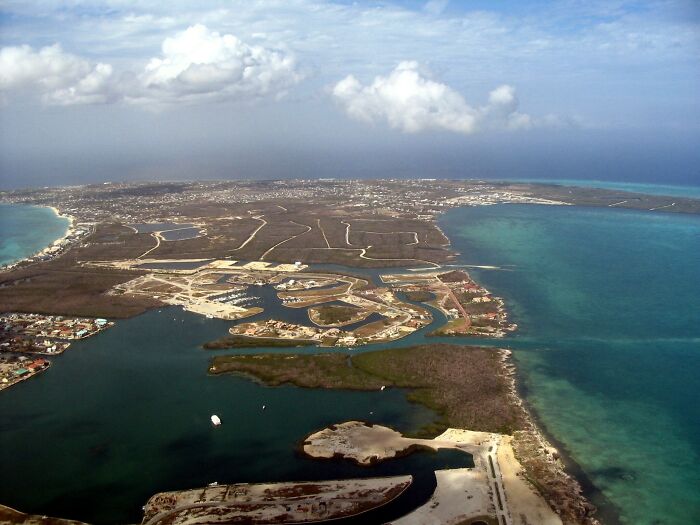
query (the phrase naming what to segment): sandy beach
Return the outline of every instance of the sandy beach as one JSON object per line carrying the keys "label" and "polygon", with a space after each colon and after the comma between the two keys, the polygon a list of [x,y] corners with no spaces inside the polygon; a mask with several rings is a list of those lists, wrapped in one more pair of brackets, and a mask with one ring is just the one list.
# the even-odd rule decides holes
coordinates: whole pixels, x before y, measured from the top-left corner
{"label": "sandy beach", "polygon": [[55,213],[57,217],[62,218],[68,219],[69,223],[66,231],[63,236],[55,240],[52,244],[53,247],[60,244],[66,239],[75,233],[75,229],[76,219],[71,215],[65,214],[60,211],[57,207],[53,206],[46,206],[50,209]]}
{"label": "sandy beach", "polygon": [[0,266],[0,269],[5,271],[13,269],[25,263],[30,262],[34,259],[39,257],[43,257],[57,252],[59,247],[64,244],[66,240],[73,236],[76,232],[76,220],[74,216],[62,213],[56,206],[49,206],[33,205],[31,206],[43,207],[51,209],[57,217],[67,219],[69,222],[63,235],[56,239],[49,245],[42,249],[28,256],[7,265]]}

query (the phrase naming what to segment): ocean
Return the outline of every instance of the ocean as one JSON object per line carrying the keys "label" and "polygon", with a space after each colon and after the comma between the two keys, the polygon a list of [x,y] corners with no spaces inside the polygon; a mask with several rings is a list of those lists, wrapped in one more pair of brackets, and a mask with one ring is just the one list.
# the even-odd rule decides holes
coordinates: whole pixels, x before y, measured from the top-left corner
{"label": "ocean", "polygon": [[67,218],[57,216],[51,208],[39,206],[0,204],[0,266],[12,263],[32,255],[51,245],[56,240],[65,235],[70,222]]}
{"label": "ocean", "polygon": [[[504,299],[520,331],[507,339],[487,343],[513,348],[524,396],[548,435],[579,466],[579,474],[596,486],[589,491],[605,522],[646,525],[700,523],[700,307],[700,216],[611,209],[522,205],[451,209],[439,220],[464,264],[497,265],[501,270],[470,270],[478,280]],[[124,321],[99,336],[75,343],[45,374],[0,393],[0,502],[23,510],[101,523],[137,522],[141,506],[153,492],[228,482],[306,479],[363,474],[344,465],[306,461],[294,452],[302,437],[329,424],[356,417],[410,431],[433,419],[431,411],[407,402],[399,389],[382,392],[343,392],[265,387],[238,376],[207,377],[208,353],[200,344],[225,334],[229,323],[167,308]],[[421,333],[385,346],[402,346],[426,341]],[[214,433],[207,419],[211,413],[221,414],[224,424]],[[419,457],[411,469],[441,465]],[[448,342],[479,343],[483,340],[440,338]]]}
{"label": "ocean", "polygon": [[453,209],[440,222],[464,263],[500,266],[500,271],[474,271],[478,280],[504,299],[520,329],[507,343],[514,351],[526,397],[549,434],[583,470],[607,501],[600,501],[604,517],[635,525],[700,523],[700,253],[700,216],[589,208],[516,205]]}
{"label": "ocean", "polygon": [[533,178],[519,179],[502,179],[511,182],[533,182],[549,184],[555,184],[588,188],[595,188],[626,191],[654,195],[694,198],[700,198],[700,186],[644,183],[640,182],[626,182],[595,180],[571,179],[555,179]]}

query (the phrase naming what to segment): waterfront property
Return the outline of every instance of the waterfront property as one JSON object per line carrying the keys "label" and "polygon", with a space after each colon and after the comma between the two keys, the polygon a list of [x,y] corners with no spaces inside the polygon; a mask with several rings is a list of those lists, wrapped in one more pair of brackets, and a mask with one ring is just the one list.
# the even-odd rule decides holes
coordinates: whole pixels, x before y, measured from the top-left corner
{"label": "waterfront property", "polygon": [[37,358],[31,359],[25,356],[7,355],[0,354],[0,390],[2,390],[34,376],[39,373],[44,371],[49,368],[50,362],[42,358]]}

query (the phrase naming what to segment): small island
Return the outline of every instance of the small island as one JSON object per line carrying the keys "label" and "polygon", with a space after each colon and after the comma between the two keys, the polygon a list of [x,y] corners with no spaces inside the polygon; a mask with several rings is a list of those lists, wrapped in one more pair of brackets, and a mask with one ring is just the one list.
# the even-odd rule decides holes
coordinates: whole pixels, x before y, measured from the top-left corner
{"label": "small island", "polygon": [[329,305],[322,305],[308,309],[308,314],[311,321],[315,324],[322,327],[341,327],[361,321],[367,318],[373,311],[349,305],[337,305],[331,304]]}
{"label": "small island", "polygon": [[379,425],[374,425],[359,421],[349,421],[344,423],[333,425],[312,434],[305,439],[302,450],[307,455],[313,458],[337,459],[336,458],[348,459],[362,466],[369,466],[387,460],[407,455],[419,448],[435,449],[440,447],[436,445],[434,440],[405,437],[400,433],[390,428]]}
{"label": "small island", "polygon": [[197,523],[222,524],[231,523],[245,523],[251,525],[301,523],[311,523],[357,516],[387,504],[404,492],[412,483],[411,475],[382,478],[337,480],[330,481],[220,485],[215,483],[203,488],[160,493],[150,498],[144,507],[143,525],[191,525]]}

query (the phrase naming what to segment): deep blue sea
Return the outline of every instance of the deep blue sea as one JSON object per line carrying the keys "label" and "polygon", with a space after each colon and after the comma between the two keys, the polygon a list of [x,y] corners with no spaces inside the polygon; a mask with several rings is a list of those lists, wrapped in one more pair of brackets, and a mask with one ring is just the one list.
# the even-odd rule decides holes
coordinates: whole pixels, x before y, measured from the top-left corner
{"label": "deep blue sea", "polygon": [[57,216],[53,210],[47,207],[19,205],[0,204],[0,266],[12,263],[32,255],[51,245],[55,240],[62,237],[66,232],[70,222],[67,218]]}

